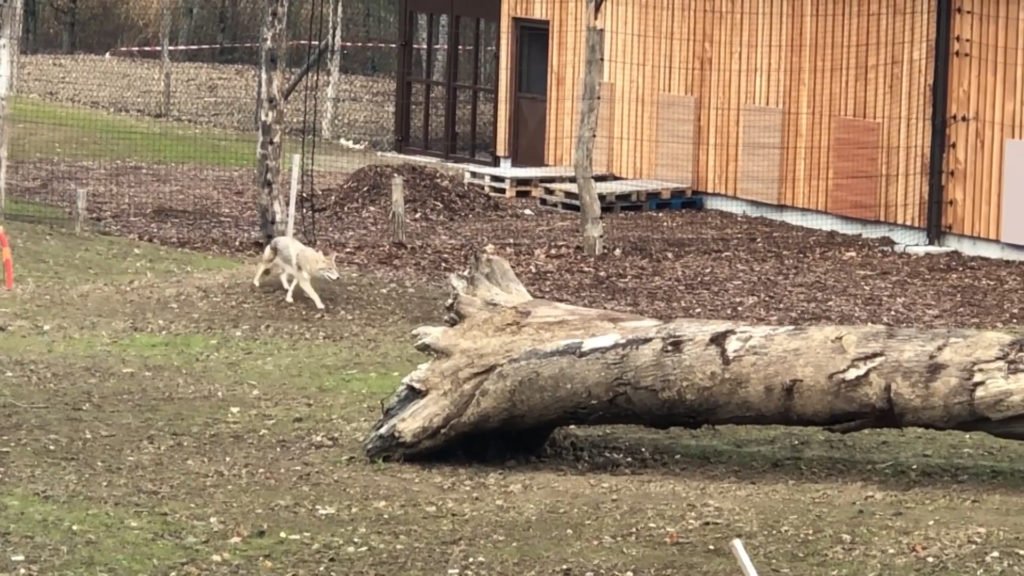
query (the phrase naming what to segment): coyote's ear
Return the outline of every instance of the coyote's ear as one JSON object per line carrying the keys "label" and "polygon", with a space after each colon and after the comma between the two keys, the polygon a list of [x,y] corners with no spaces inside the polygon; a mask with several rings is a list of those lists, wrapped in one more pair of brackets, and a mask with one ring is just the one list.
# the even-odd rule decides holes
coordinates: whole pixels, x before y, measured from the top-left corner
{"label": "coyote's ear", "polygon": [[330,257],[332,264],[336,264],[337,252],[332,252]]}

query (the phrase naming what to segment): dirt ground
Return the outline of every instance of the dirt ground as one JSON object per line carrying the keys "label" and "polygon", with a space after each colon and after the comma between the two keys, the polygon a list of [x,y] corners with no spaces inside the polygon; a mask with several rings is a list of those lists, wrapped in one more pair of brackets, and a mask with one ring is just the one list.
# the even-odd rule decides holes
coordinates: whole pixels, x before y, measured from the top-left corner
{"label": "dirt ground", "polygon": [[[462,267],[471,251],[488,242],[512,260],[527,286],[538,295],[660,316],[694,316],[785,322],[879,322],[897,325],[1019,327],[1024,266],[951,255],[915,257],[888,252],[882,244],[792,228],[772,222],[712,213],[645,214],[608,218],[610,255],[589,263],[574,249],[575,216],[538,211],[523,202],[503,209],[470,203],[456,185],[430,173],[410,180],[410,247],[388,246],[384,234],[386,170],[371,170],[319,197],[320,244],[340,250],[344,280],[318,287],[329,310],[318,313],[303,296],[287,307],[277,282],[251,286],[252,229],[215,226],[232,214],[230,195],[216,210],[160,213],[141,205],[132,219],[98,219],[104,231],[160,241],[164,247],[102,235],[78,239],[60,231],[22,223],[9,226],[18,274],[16,291],[0,296],[0,574],[167,574],[738,575],[727,545],[740,536],[763,574],[1014,574],[1024,572],[1024,445],[974,434],[879,430],[840,437],[817,430],[736,427],[664,432],[618,427],[564,430],[541,458],[497,466],[379,464],[365,461],[359,445],[401,377],[424,359],[410,347],[409,329],[441,316],[443,274]],[[215,256],[181,251],[179,246],[209,249]],[[132,186],[158,185],[136,174]],[[437,196],[438,181],[455,193]]]}

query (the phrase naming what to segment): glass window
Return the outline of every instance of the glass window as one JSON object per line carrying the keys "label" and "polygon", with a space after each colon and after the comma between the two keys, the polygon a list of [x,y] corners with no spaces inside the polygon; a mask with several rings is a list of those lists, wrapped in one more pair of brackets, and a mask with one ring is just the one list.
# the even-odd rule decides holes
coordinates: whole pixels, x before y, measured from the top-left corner
{"label": "glass window", "polygon": [[522,94],[545,96],[547,92],[548,58],[548,33],[546,29],[533,28],[524,26],[520,29],[519,48],[519,58],[518,91]]}

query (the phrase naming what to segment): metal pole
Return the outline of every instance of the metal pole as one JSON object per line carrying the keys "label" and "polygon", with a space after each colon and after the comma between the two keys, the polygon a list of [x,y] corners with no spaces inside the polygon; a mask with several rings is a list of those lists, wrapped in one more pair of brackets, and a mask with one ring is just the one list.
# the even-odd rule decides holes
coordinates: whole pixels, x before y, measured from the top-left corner
{"label": "metal pole", "polygon": [[932,128],[929,166],[930,170],[927,203],[927,233],[930,244],[935,245],[941,242],[944,206],[944,162],[947,146],[947,132],[950,113],[948,107],[951,44],[952,36],[953,0],[937,0],[938,4],[937,8],[935,54],[932,97]]}

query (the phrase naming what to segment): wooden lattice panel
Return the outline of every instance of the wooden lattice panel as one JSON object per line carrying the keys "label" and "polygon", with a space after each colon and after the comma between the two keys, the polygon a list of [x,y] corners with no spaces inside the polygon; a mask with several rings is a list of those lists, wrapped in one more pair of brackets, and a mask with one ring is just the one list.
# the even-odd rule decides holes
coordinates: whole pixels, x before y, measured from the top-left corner
{"label": "wooden lattice panel", "polygon": [[1001,193],[1001,229],[1000,238],[1002,242],[1024,246],[1024,140],[1009,139],[1005,141],[1003,157],[1003,168],[1004,172],[1003,185]]}
{"label": "wooden lattice panel", "polygon": [[603,81],[600,85],[600,102],[597,129],[594,145],[593,160],[593,171],[598,172],[611,172],[613,159],[614,141],[613,135],[615,107],[615,99],[614,84]]}
{"label": "wooden lattice panel", "polygon": [[653,178],[692,186],[694,180],[694,168],[696,157],[696,134],[697,98],[690,96],[663,93],[658,95],[655,140],[656,146]]}
{"label": "wooden lattice panel", "polygon": [[757,106],[744,106],[740,113],[739,173],[736,193],[740,198],[771,204],[778,204],[782,189],[783,151],[783,138],[785,119],[783,109]]}
{"label": "wooden lattice panel", "polygon": [[828,194],[827,210],[834,214],[866,220],[878,220],[880,215],[881,163],[882,158],[881,123],[876,121],[841,117],[835,117],[832,122],[831,153],[831,185]]}

